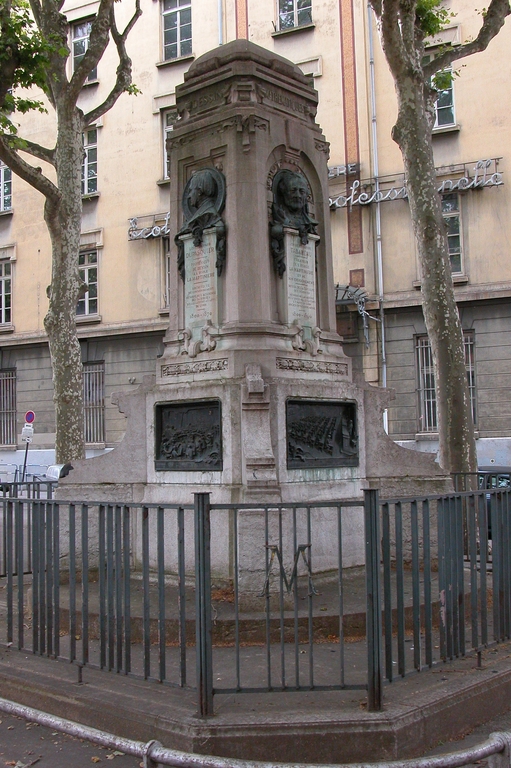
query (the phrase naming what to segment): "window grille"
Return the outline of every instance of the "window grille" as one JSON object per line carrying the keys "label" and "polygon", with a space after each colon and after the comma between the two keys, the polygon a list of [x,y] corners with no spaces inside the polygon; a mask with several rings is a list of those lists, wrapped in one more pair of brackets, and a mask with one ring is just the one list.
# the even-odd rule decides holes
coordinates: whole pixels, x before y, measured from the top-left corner
{"label": "window grille", "polygon": [[85,285],[87,289],[83,297],[78,300],[76,313],[79,316],[98,314],[98,280],[97,257],[97,250],[91,251],[83,252],[79,254],[79,277]]}
{"label": "window grille", "polygon": [[[92,24],[92,20],[82,21],[75,23],[72,28],[72,47],[73,73],[81,61],[82,61],[89,46],[90,34]],[[87,75],[87,81],[97,80],[97,69],[96,67]]]}
{"label": "window grille", "polygon": [[169,60],[185,56],[192,55],[192,31],[191,4],[190,0],[163,0],[162,10],[163,18],[163,32],[164,60]]}
{"label": "window grille", "polygon": [[84,363],[83,368],[84,425],[84,430],[85,442],[89,444],[105,443],[105,410],[104,381],[105,375],[104,362],[97,362],[95,363]]}
{"label": "window grille", "polygon": [[[419,413],[419,432],[436,432],[438,428],[436,394],[432,352],[428,336],[416,338],[417,365],[418,371]],[[470,333],[464,333],[465,362],[473,420],[476,424],[476,394],[475,381],[474,336]]]}
{"label": "window grille", "polygon": [[5,370],[0,372],[0,444],[4,446],[11,446],[16,445],[17,441],[16,436],[16,370]]}
{"label": "window grille", "polygon": [[97,179],[97,129],[93,128],[88,130],[83,134],[84,152],[84,158],[82,164],[82,195],[92,194],[97,192],[98,188]]}
{"label": "window grille", "polygon": [[278,0],[279,31],[312,23],[312,0]]}
{"label": "window grille", "polygon": [[451,270],[453,274],[458,274],[462,273],[462,250],[461,227],[461,214],[459,204],[459,195],[455,191],[454,193],[444,194],[441,201],[443,217],[446,225],[448,244],[451,266]]}
{"label": "window grille", "polygon": [[0,211],[9,211],[12,207],[12,170],[0,161]]}
{"label": "window grille", "polygon": [[11,293],[12,285],[11,278],[12,266],[9,261],[0,261],[0,324],[11,324]]}

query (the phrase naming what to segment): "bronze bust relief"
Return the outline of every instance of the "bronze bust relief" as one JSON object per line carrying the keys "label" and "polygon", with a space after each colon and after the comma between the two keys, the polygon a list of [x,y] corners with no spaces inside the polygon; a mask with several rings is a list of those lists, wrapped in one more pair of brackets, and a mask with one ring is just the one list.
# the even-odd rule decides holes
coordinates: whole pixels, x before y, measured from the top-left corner
{"label": "bronze bust relief", "polygon": [[284,228],[287,227],[298,230],[302,244],[307,244],[309,234],[316,234],[317,222],[309,216],[308,207],[309,186],[304,174],[286,169],[277,172],[273,180],[272,189],[273,193],[272,216],[270,223],[271,250],[275,269],[281,278],[286,270],[284,248]]}
{"label": "bronze bust relief", "polygon": [[185,234],[192,234],[194,246],[200,246],[202,242],[204,229],[215,227],[216,231],[216,266],[218,277],[222,272],[225,264],[226,254],[226,227],[221,215],[225,206],[226,187],[225,178],[221,172],[214,168],[205,168],[194,173],[185,186],[182,199],[182,207],[184,215],[184,223],[174,239],[178,249],[178,270],[184,282],[185,273],[184,245],[180,237]]}

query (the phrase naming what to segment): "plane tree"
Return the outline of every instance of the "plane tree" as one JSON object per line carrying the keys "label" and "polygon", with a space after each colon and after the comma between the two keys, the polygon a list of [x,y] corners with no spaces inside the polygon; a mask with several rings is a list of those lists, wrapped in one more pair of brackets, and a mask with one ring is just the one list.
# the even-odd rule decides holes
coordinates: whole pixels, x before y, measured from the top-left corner
{"label": "plane tree", "polygon": [[432,133],[435,121],[435,104],[439,89],[445,88],[455,62],[485,50],[493,38],[498,34],[511,10],[509,0],[492,0],[487,8],[481,12],[481,24],[477,35],[463,44],[438,46],[432,55],[425,56],[425,43],[439,33],[450,21],[451,13],[440,0],[371,0],[383,50],[393,78],[399,111],[391,134],[402,152],[412,222],[421,270],[421,284],[424,318],[431,346],[435,377],[439,442],[439,463],[449,472],[474,472],[477,468],[474,430],[465,362],[463,335],[453,287],[446,228],[443,220],[432,146]]}
{"label": "plane tree", "polygon": [[[112,108],[122,94],[137,92],[132,80],[132,64],[126,48],[128,35],[141,14],[140,0],[133,0],[132,16],[122,30],[116,22],[115,0],[99,0],[97,11],[91,23],[87,49],[81,59],[70,63],[69,24],[62,10],[63,0],[0,0],[0,159],[18,176],[44,196],[44,219],[50,236],[52,256],[51,279],[48,289],[49,307],[43,323],[48,337],[53,379],[56,428],[56,463],[66,463],[85,456],[82,369],[81,356],[75,321],[77,304],[86,289],[79,276],[79,256],[82,210],[82,167],[84,155],[83,132]],[[116,49],[118,61],[115,78],[106,97],[85,114],[79,105],[80,92],[90,74],[94,71],[111,40]],[[20,136],[17,115],[32,109],[53,112],[55,129],[52,144],[45,147]],[[39,89],[41,96],[34,95],[34,89]]]}

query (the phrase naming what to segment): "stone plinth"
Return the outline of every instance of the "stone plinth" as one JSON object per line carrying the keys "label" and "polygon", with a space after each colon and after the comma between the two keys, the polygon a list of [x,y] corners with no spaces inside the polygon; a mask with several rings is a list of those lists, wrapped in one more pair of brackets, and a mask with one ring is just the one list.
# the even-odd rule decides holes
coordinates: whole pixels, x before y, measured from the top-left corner
{"label": "stone plinth", "polygon": [[[75,469],[62,483],[61,494],[78,498],[110,498],[116,480],[115,496],[157,503],[191,503],[195,492],[210,492],[212,503],[306,503],[317,500],[361,499],[364,486],[394,487],[395,479],[407,476],[407,494],[420,481],[421,491],[438,489],[443,476],[432,457],[397,447],[382,430],[382,415],[390,394],[353,380],[351,359],[345,355],[336,324],[327,170],[328,145],[315,118],[318,95],[297,66],[245,40],[236,40],[195,60],[175,94],[179,118],[167,140],[171,171],[168,227],[174,236],[175,250],[170,272],[169,326],[164,338],[164,355],[156,361],[156,376],[131,395],[120,396],[121,409],[129,415],[125,440],[108,456],[74,463]],[[231,579],[232,543],[228,524],[214,545],[214,574]],[[353,507],[345,527],[355,565],[363,560],[363,515]],[[256,545],[251,532],[258,519],[247,517],[239,557],[247,563],[246,578],[261,571],[249,554]],[[328,537],[317,561],[327,571],[335,560]],[[326,532],[335,523],[327,515],[322,523]]]}

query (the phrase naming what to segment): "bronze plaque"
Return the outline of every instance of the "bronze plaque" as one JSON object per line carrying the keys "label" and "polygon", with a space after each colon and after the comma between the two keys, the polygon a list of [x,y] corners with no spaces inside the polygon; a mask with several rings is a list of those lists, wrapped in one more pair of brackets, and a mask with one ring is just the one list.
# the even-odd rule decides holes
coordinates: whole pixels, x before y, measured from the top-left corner
{"label": "bronze plaque", "polygon": [[222,452],[221,401],[192,401],[183,403],[169,403],[156,405],[155,420],[156,445],[155,450],[155,470],[160,471],[220,471],[223,467]]}
{"label": "bronze plaque", "polygon": [[346,466],[358,466],[359,461],[356,413],[356,404],[349,402],[294,400],[288,400],[286,404],[287,456],[287,469],[316,468],[324,468]]}

